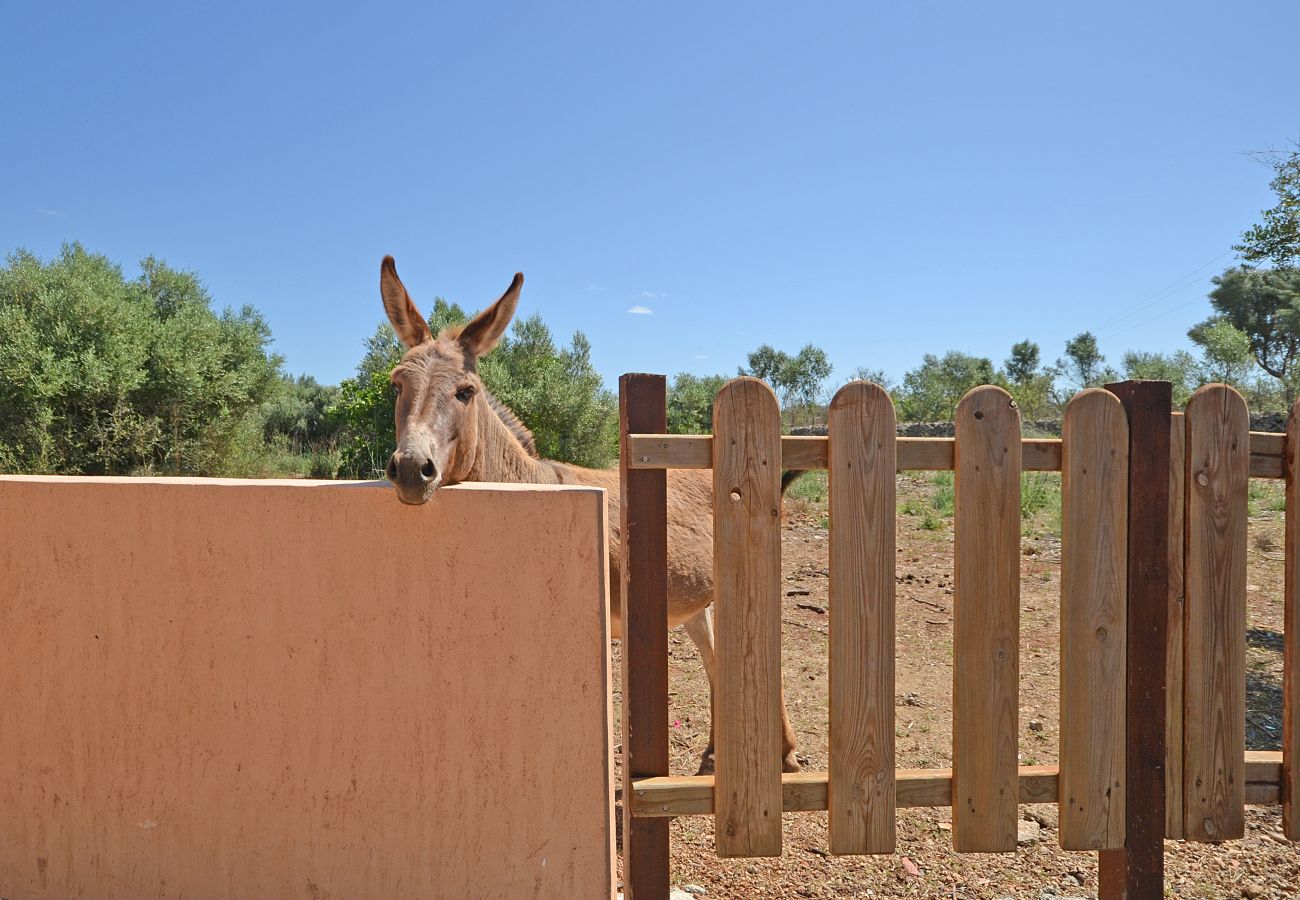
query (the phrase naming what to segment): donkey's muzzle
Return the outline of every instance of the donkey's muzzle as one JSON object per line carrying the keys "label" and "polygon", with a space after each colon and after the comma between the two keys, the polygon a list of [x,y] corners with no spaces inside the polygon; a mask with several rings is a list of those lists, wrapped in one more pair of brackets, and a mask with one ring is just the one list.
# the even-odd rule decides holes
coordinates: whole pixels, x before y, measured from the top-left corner
{"label": "donkey's muzzle", "polygon": [[420,504],[426,502],[439,481],[437,468],[432,458],[427,455],[408,450],[399,450],[392,455],[387,467],[386,474],[397,490],[398,495],[402,502]]}

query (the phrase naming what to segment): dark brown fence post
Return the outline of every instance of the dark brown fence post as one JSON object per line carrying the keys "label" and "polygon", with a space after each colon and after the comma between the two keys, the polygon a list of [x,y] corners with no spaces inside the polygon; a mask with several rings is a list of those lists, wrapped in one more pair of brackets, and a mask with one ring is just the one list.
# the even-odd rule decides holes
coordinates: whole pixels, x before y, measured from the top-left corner
{"label": "dark brown fence post", "polygon": [[629,433],[666,433],[666,381],[663,375],[625,374],[620,379],[620,494],[622,644],[623,845],[625,900],[666,900],[669,893],[669,818],[637,818],[632,815],[634,779],[668,775],[668,695],[666,470],[629,470]]}
{"label": "dark brown fence post", "polygon": [[1166,654],[1168,635],[1168,571],[1171,384],[1157,381],[1128,381],[1106,385],[1121,401],[1128,417],[1130,447],[1128,552],[1126,820],[1124,849],[1100,853],[1100,897],[1104,900],[1158,900],[1163,894],[1163,841],[1165,828]]}

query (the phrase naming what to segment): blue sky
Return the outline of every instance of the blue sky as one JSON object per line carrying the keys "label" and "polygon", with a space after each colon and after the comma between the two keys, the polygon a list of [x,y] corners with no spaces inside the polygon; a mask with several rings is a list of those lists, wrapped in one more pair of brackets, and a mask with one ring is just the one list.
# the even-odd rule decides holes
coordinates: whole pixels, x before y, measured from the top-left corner
{"label": "blue sky", "polygon": [[253,303],[267,315],[288,369],[332,382],[350,374],[380,316],[378,260],[390,252],[414,297],[427,308],[438,294],[473,309],[497,297],[517,269],[526,274],[521,311],[539,312],[561,338],[581,328],[607,381],[626,371],[730,373],[762,342],[793,352],[809,340],[827,349],[840,377],[863,365],[900,377],[926,353],[957,349],[1004,360],[1012,343],[1029,336],[1054,360],[1070,335],[1092,328],[1113,364],[1126,348],[1167,351],[1187,345],[1185,329],[1208,314],[1209,278],[1234,260],[1229,247],[1272,201],[1268,171],[1242,152],[1287,146],[1300,135],[1299,5],[1292,0],[1246,2],[920,3],[686,4],[29,3],[7,7],[0,23],[0,77],[6,103],[0,138],[0,249],[51,255],[70,239],[122,262],[129,273],[149,253],[201,274],[219,306]]}

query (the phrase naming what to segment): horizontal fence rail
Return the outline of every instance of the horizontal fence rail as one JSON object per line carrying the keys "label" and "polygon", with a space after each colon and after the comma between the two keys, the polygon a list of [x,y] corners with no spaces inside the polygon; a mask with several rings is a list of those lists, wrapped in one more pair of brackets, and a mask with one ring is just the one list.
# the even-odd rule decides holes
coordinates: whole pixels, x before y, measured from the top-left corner
{"label": "horizontal fence rail", "polygon": [[[711,435],[653,434],[629,433],[628,469],[708,469],[712,467],[713,439]],[[952,471],[955,467],[955,438],[897,437],[897,471]],[[1280,479],[1284,477],[1286,434],[1250,431],[1250,477]],[[823,470],[828,468],[828,436],[785,436],[781,438],[782,468],[789,470]],[[1021,438],[1022,471],[1060,472],[1062,468],[1062,441],[1056,438]]]}
{"label": "horizontal fence rail", "polygon": [[[634,816],[650,818],[677,817],[714,814],[714,776],[669,776],[636,780],[634,784],[632,810]],[[952,771],[948,769],[896,769],[895,774],[897,808],[935,808],[951,806]],[[1245,751],[1244,760],[1246,804],[1258,806],[1276,806],[1281,804],[1282,756],[1281,751]],[[786,773],[781,776],[784,813],[827,811],[828,807],[828,773],[824,772]],[[1059,799],[1059,766],[1018,766],[1018,803],[1057,803]]]}

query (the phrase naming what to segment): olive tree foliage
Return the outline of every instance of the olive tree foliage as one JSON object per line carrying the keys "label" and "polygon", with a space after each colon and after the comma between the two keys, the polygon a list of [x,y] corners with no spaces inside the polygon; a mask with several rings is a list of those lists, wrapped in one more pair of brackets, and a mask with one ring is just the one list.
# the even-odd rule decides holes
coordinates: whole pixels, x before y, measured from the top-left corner
{"label": "olive tree foliage", "polygon": [[1037,343],[1027,339],[1013,344],[1009,357],[1004,361],[1003,372],[1007,387],[1020,409],[1023,418],[1027,420],[1045,419],[1052,414],[1054,405],[1052,395],[1055,371],[1041,367],[1041,349]]}
{"label": "olive tree foliage", "polygon": [[1240,389],[1246,387],[1256,366],[1249,335],[1237,328],[1224,318],[1212,318],[1191,328],[1188,332],[1189,339],[1201,349],[1201,359],[1195,362],[1195,376],[1199,384],[1215,382],[1228,384]]}
{"label": "olive tree foliage", "polygon": [[1075,389],[1081,389],[1099,386],[1118,379],[1118,373],[1106,364],[1095,335],[1086,330],[1068,340],[1065,346],[1065,355],[1057,361],[1055,371]]}
{"label": "olive tree foliage", "polygon": [[883,369],[860,366],[849,372],[848,382],[861,381],[878,385],[888,392],[892,394],[897,387],[896,383]]}
{"label": "olive tree foliage", "polygon": [[713,431],[713,408],[717,394],[727,382],[727,377],[720,375],[697,376],[689,373],[679,373],[673,380],[667,391],[667,424],[670,433],[695,434],[707,434]]}
{"label": "olive tree foliage", "polygon": [[[546,458],[592,467],[608,466],[617,457],[617,398],[606,389],[590,358],[590,344],[582,333],[576,331],[568,347],[559,347],[539,315],[517,320],[493,352],[479,361],[478,370],[485,386],[532,430],[539,453]],[[395,447],[395,393],[388,376],[406,351],[385,321],[368,340],[355,376],[342,382],[332,412],[341,429],[339,472],[346,477],[380,477]],[[462,307],[438,298],[427,320],[432,332],[469,320]]]}
{"label": "olive tree foliage", "polygon": [[792,417],[801,412],[807,414],[816,406],[823,386],[833,369],[825,350],[809,343],[793,356],[765,344],[749,354],[746,366],[739,369],[739,375],[761,378],[774,388],[778,396],[782,410]]}
{"label": "olive tree foliage", "polygon": [[1233,247],[1250,263],[1268,263],[1277,268],[1295,267],[1300,261],[1300,143],[1295,150],[1256,154],[1256,158],[1272,169],[1274,174],[1269,186],[1277,196],[1277,204],[1261,213],[1262,221],[1243,233],[1241,242]]}
{"label": "olive tree foliage", "polygon": [[958,403],[971,388],[981,385],[999,383],[1000,379],[990,359],[950,350],[941,357],[927,353],[918,368],[905,373],[900,391],[900,417],[907,421],[951,421]]}
{"label": "olive tree foliage", "polygon": [[291,453],[299,454],[323,450],[333,447],[338,437],[338,424],[329,411],[336,401],[338,392],[337,386],[323,385],[310,375],[283,375],[279,392],[264,407],[264,435],[268,444],[282,442]]}
{"label": "olive tree foliage", "polygon": [[511,333],[478,365],[485,385],[532,430],[539,454],[546,458],[588,467],[605,467],[615,462],[618,452],[618,398],[606,388],[590,357],[590,343],[582,332],[575,332],[567,346],[558,348],[539,314],[515,321]]}
{"label": "olive tree foliage", "polygon": [[1230,269],[1213,279],[1215,286],[1209,296],[1216,315],[1195,327],[1189,335],[1195,340],[1198,333],[1209,338],[1216,323],[1224,322],[1245,335],[1255,362],[1266,372],[1279,380],[1288,407],[1293,402],[1300,375],[1296,360],[1300,352],[1300,268],[1255,269],[1243,266]]}
{"label": "olive tree foliage", "polygon": [[1169,381],[1172,389],[1172,400],[1175,410],[1184,407],[1192,392],[1205,382],[1201,375],[1201,367],[1197,360],[1184,349],[1169,355],[1157,352],[1139,351],[1127,351],[1122,358],[1123,377],[1127,379]]}
{"label": "olive tree foliage", "polygon": [[281,358],[269,352],[270,329],[253,307],[213,312],[210,296],[194,273],[175,270],[153,257],[140,262],[141,276],[128,281],[117,264],[72,243],[47,263],[22,249],[10,255],[0,271],[0,470],[79,474],[119,474],[154,471],[194,474],[241,474],[262,449],[262,406],[274,397],[281,381]]}

